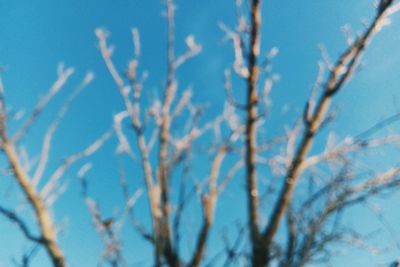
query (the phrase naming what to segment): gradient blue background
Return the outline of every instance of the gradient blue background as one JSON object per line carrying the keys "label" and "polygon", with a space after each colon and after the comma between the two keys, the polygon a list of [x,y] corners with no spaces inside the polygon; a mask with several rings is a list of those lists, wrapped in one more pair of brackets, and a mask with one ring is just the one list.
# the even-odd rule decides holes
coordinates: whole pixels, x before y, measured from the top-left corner
{"label": "gradient blue background", "polygon": [[[142,46],[141,70],[148,70],[149,76],[143,96],[149,99],[160,94],[166,75],[166,23],[161,14],[165,9],[161,0],[84,0],[55,1],[45,0],[0,0],[0,64],[4,69],[2,75],[5,87],[7,104],[14,110],[25,108],[28,113],[56,78],[56,68],[59,61],[76,69],[74,76],[61,93],[54,100],[23,142],[33,157],[39,153],[42,134],[63,99],[88,71],[94,71],[96,79],[74,104],[56,134],[51,155],[50,168],[54,168],[66,156],[83,148],[111,126],[113,115],[123,109],[122,101],[102,61],[94,32],[97,27],[105,27],[111,34],[109,42],[115,45],[114,61],[120,70],[124,70],[133,53],[130,28],[137,27],[140,31]],[[324,43],[333,61],[346,46],[341,27],[349,22],[355,30],[362,30],[361,18],[371,19],[374,14],[373,0],[285,1],[263,1],[262,52],[278,46],[280,53],[273,63],[274,71],[280,74],[281,80],[272,91],[273,111],[268,123],[270,135],[282,133],[285,126],[292,125],[307,99],[317,71],[317,62],[320,58],[318,45]],[[234,1],[222,0],[177,0],[176,27],[177,55],[185,51],[184,40],[188,34],[194,34],[197,41],[203,45],[203,52],[178,71],[177,75],[181,89],[192,85],[196,103],[208,103],[210,117],[223,109],[223,72],[232,62],[233,54],[230,44],[221,42],[224,35],[217,25],[219,21],[233,27],[235,18]],[[374,39],[363,60],[365,66],[334,101],[339,113],[334,130],[341,137],[359,132],[398,109],[399,86],[400,38],[400,18],[395,15],[392,26],[386,28]],[[62,230],[60,240],[70,266],[94,266],[102,251],[100,240],[92,228],[89,215],[79,194],[80,190],[75,174],[76,167],[63,179],[69,183],[69,189],[55,205],[55,217]],[[391,247],[387,253],[375,256],[358,249],[342,248],[348,251],[333,261],[333,266],[383,266],[399,256],[400,252],[394,245],[400,238],[399,194],[380,203],[393,232],[383,229],[382,224],[365,208],[353,210],[346,220],[358,227],[363,222],[366,233],[382,229],[371,241],[376,244]],[[100,201],[105,214],[117,213],[122,200],[118,180],[118,168],[122,165],[134,173],[136,167],[130,166],[125,159],[115,156],[116,140],[112,139],[100,152],[89,160],[95,165],[89,176],[90,193]],[[243,183],[238,176],[227,192],[223,194],[219,207],[219,218],[210,241],[210,255],[218,245],[223,225],[231,225],[237,218],[235,211],[244,207],[243,194]],[[12,266],[11,258],[17,258],[29,247],[16,227],[0,218],[0,267]],[[123,241],[128,260],[138,266],[150,266],[151,248],[129,228],[124,230]],[[17,187],[6,176],[0,179],[0,202],[10,207],[20,200]],[[31,266],[43,267],[48,266],[47,256],[41,251]],[[131,190],[142,186],[142,180],[131,181]],[[144,203],[138,209],[146,217]],[[16,130],[17,123],[10,125],[10,131]],[[386,155],[388,161],[399,154]]]}

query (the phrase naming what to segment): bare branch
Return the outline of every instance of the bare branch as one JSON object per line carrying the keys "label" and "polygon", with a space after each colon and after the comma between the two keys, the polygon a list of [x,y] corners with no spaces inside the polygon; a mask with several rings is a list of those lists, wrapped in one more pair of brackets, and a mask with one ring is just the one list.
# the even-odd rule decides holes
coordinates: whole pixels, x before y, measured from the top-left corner
{"label": "bare branch", "polygon": [[208,238],[210,228],[213,222],[214,216],[214,211],[217,199],[218,194],[217,187],[217,181],[223,160],[225,157],[227,152],[227,148],[223,146],[219,150],[215,156],[214,160],[213,160],[210,172],[208,194],[204,195],[202,199],[202,203],[204,216],[203,224],[197,239],[196,246],[192,257],[188,265],[190,267],[194,267],[199,266],[203,258],[205,252],[206,242]]}
{"label": "bare branch", "polygon": [[[92,221],[95,227],[97,232],[101,238],[103,243],[104,247],[102,258],[99,262],[105,261],[109,263],[112,267],[122,266],[126,267],[125,259],[122,254],[120,241],[118,237],[118,232],[119,228],[118,225],[117,218],[113,217],[104,219],[102,215],[97,202],[89,196],[88,191],[88,184],[85,176],[87,172],[91,167],[91,165],[85,165],[78,171],[78,178],[80,179],[82,190],[82,194],[88,209],[92,218]],[[137,199],[136,197],[127,202],[127,209],[131,209]],[[120,223],[124,223],[122,218]]]}
{"label": "bare branch", "polygon": [[99,41],[99,45],[100,51],[105,63],[118,88],[126,106],[129,114],[132,114],[133,110],[132,103],[129,97],[129,93],[131,90],[131,88],[125,84],[122,78],[118,72],[111,59],[113,52],[114,48],[107,45],[107,39],[109,34],[105,29],[98,28],[95,32],[97,37]]}
{"label": "bare branch", "polygon": [[[53,265],[56,267],[65,267],[66,263],[62,252],[56,241],[56,234],[52,219],[48,211],[44,202],[30,181],[30,179],[23,169],[15,149],[12,143],[8,141],[7,137],[5,132],[1,132],[3,145],[2,148],[12,168],[15,178],[22,190],[29,203],[33,207],[41,232],[41,238],[43,241],[43,245],[52,261]],[[4,120],[0,123],[3,125],[2,129],[5,129],[4,124]]]}
{"label": "bare branch", "polygon": [[319,129],[330,104],[332,96],[340,90],[348,79],[352,76],[353,72],[357,65],[364,49],[376,31],[377,26],[382,19],[382,12],[380,12],[366,31],[340,58],[331,72],[325,87],[325,90],[317,104],[313,114],[310,119],[308,124],[304,130],[302,140],[299,146],[294,159],[285,178],[284,184],[278,198],[270,219],[268,225],[263,232],[263,236],[266,247],[269,247],[275,235],[282,217],[290,202],[293,190],[301,173],[301,166],[312,145],[315,135]]}
{"label": "bare branch", "polygon": [[247,78],[247,102],[246,115],[247,115],[245,137],[245,155],[246,177],[247,210],[248,214],[250,239],[252,248],[251,255],[252,266],[263,266],[266,259],[264,259],[264,248],[260,242],[261,241],[260,236],[258,208],[258,191],[256,165],[257,152],[256,148],[257,118],[259,114],[257,110],[259,98],[257,91],[257,84],[259,76],[259,68],[257,63],[260,47],[260,34],[261,12],[261,0],[252,0],[250,10],[251,18],[250,41],[249,39],[250,51],[248,57],[248,66],[249,74]]}
{"label": "bare branch", "polygon": [[104,143],[110,138],[112,134],[112,130],[109,130],[84,150],[74,154],[65,159],[63,163],[54,171],[50,178],[46,183],[40,193],[40,194],[45,200],[51,192],[51,191],[55,190],[57,186],[60,179],[72,164],[81,159],[90,156],[103,146]]}
{"label": "bare branch", "polygon": [[133,208],[134,205],[142,193],[142,190],[138,190],[132,195],[134,196],[130,196],[129,191],[128,184],[125,177],[125,173],[121,169],[120,176],[120,183],[123,193],[124,198],[126,203],[126,209],[125,207],[126,212],[130,219],[130,221],[137,232],[146,240],[152,243],[154,243],[154,239],[152,235],[149,233],[147,231],[143,226],[139,224],[134,215]]}
{"label": "bare branch", "polygon": [[62,64],[58,71],[58,78],[56,82],[52,86],[46,95],[42,98],[39,101],[32,113],[22,126],[11,139],[11,142],[14,143],[18,142],[22,137],[29,129],[38,117],[42,111],[45,107],[50,101],[60,90],[65,84],[68,80],[70,76],[74,73],[74,68],[67,68],[65,71]]}
{"label": "bare branch", "polygon": [[188,60],[193,57],[197,55],[201,52],[202,48],[202,46],[196,43],[196,42],[193,35],[189,35],[186,39],[185,41],[187,46],[189,50],[185,53],[179,57],[178,57],[174,63],[174,68],[176,69],[178,68]]}
{"label": "bare branch", "polygon": [[137,28],[133,28],[132,31],[132,37],[134,48],[134,54],[137,59],[140,55],[141,51],[140,39],[139,30]]}
{"label": "bare branch", "polygon": [[125,110],[114,115],[114,130],[119,141],[119,144],[117,148],[117,152],[118,154],[122,153],[126,153],[133,158],[134,156],[133,151],[126,136],[123,131],[122,126],[122,122],[124,119],[129,117],[129,115]]}
{"label": "bare branch", "polygon": [[224,23],[219,23],[219,27],[226,33],[226,39],[228,39],[232,40],[234,50],[235,54],[235,61],[233,66],[236,73],[238,75],[243,78],[248,78],[249,76],[249,68],[245,66],[244,54],[241,37],[239,33],[235,32],[227,27]]}
{"label": "bare branch", "polygon": [[43,243],[43,241],[41,238],[37,237],[34,236],[30,231],[26,223],[14,212],[10,210],[0,206],[0,213],[2,214],[11,221],[15,223],[20,229],[28,240],[38,243]]}
{"label": "bare branch", "polygon": [[32,179],[32,183],[36,186],[42,177],[47,164],[51,146],[52,139],[54,134],[57,129],[59,124],[68,110],[70,106],[74,100],[88,85],[92,81],[94,77],[93,73],[88,73],[85,77],[81,84],[76,87],[69,97],[61,107],[57,114],[55,118],[48,129],[44,137],[44,140],[42,145],[42,149],[38,165]]}

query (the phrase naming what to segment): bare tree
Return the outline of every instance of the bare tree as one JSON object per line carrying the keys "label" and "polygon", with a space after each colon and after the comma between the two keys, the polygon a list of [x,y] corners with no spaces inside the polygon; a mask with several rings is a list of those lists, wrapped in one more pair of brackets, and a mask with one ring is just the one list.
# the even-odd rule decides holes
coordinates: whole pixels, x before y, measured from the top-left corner
{"label": "bare tree", "polygon": [[[109,43],[110,32],[102,28],[95,29],[99,50],[123,103],[123,109],[114,115],[112,128],[82,150],[65,158],[57,168],[50,171],[48,165],[54,134],[75,98],[87,87],[94,77],[90,72],[65,101],[44,134],[37,162],[33,163],[23,146],[27,134],[47,105],[61,89],[73,73],[73,69],[60,67],[57,80],[17,130],[11,134],[8,125],[12,122],[6,104],[3,86],[0,82],[0,146],[10,167],[4,170],[5,175],[11,176],[23,194],[22,207],[33,210],[33,223],[27,221],[15,204],[12,209],[0,204],[0,214],[15,225],[33,246],[15,265],[28,266],[39,249],[44,248],[54,267],[67,267],[66,257],[57,239],[58,229],[52,214],[53,204],[66,189],[62,179],[64,175],[73,164],[94,154],[114,133],[118,144],[116,153],[124,155],[141,169],[131,174],[120,168],[120,185],[124,203],[120,213],[106,218],[101,208],[102,199],[95,199],[89,192],[91,163],[84,164],[78,172],[82,195],[92,222],[93,229],[98,235],[104,247],[97,266],[129,267],[121,231],[129,224],[153,248],[153,266],[187,267],[206,266],[300,267],[319,262],[326,262],[333,257],[335,245],[344,243],[360,247],[374,253],[376,249],[364,242],[362,234],[343,223],[344,212],[356,205],[369,206],[369,199],[396,191],[400,185],[400,167],[396,165],[384,170],[376,170],[363,164],[365,159],[358,159],[369,151],[400,144],[400,133],[378,135],[379,131],[400,119],[400,115],[396,114],[375,124],[358,135],[335,141],[332,134],[325,135],[321,132],[333,119],[330,107],[335,96],[340,93],[357,71],[363,54],[371,40],[381,29],[389,24],[390,16],[400,10],[400,4],[390,0],[382,0],[377,4],[375,16],[362,33],[355,36],[346,30],[348,46],[335,63],[331,63],[323,50],[318,74],[307,103],[292,128],[266,142],[265,134],[269,129],[264,124],[268,120],[270,92],[279,77],[272,71],[272,60],[278,53],[278,48],[272,48],[265,57],[261,57],[262,0],[248,0],[245,8],[242,0],[236,0],[237,25],[230,27],[221,23],[220,27],[233,46],[234,62],[224,73],[226,97],[222,102],[224,109],[212,119],[204,122],[205,106],[194,103],[192,89],[181,89],[176,72],[189,60],[201,53],[203,48],[191,34],[185,39],[187,50],[180,54],[176,53],[175,26],[175,6],[173,0],[165,0],[167,35],[166,75],[160,98],[152,99],[149,105],[143,99],[148,74],[141,67],[141,45],[139,29],[133,28],[132,33],[133,55],[124,72],[112,59],[114,48]],[[243,225],[240,221],[234,229],[237,233],[233,242],[223,232],[220,251],[207,254],[212,228],[219,214],[217,207],[221,194],[234,177],[245,182],[245,214],[237,214],[238,218],[248,220]],[[147,204],[151,225],[144,225],[143,214],[138,217],[134,207],[142,193]],[[234,89],[233,75],[244,81],[246,93],[244,104],[236,100]],[[203,157],[208,174],[201,178],[191,169],[196,156]],[[191,206],[198,212],[198,219],[189,232],[185,232],[183,225]],[[189,252],[182,252],[182,235],[190,235],[191,245]],[[132,194],[128,185],[132,179],[142,179],[143,188],[135,188]],[[326,146],[319,152],[312,150],[314,142],[325,138]],[[269,176],[263,186],[259,178],[267,167]],[[279,190],[274,186],[278,180],[282,184]]]}
{"label": "bare tree", "polygon": [[[324,77],[323,73],[319,74],[316,85],[304,111],[301,128],[294,130],[295,134],[288,134],[288,154],[285,160],[287,169],[284,174],[282,190],[278,192],[269,220],[266,225],[260,227],[259,216],[260,200],[258,195],[257,170],[257,120],[264,115],[257,111],[260,101],[257,88],[260,69],[258,61],[260,52],[261,0],[252,0],[250,6],[250,21],[249,26],[237,27],[236,32],[228,31],[233,41],[236,59],[233,67],[238,75],[247,80],[247,98],[245,109],[247,115],[245,137],[246,161],[246,177],[248,205],[248,213],[250,241],[252,247],[251,256],[251,266],[269,266],[274,260],[278,261],[280,266],[302,266],[311,261],[333,241],[342,239],[347,231],[338,226],[334,227],[331,233],[326,233],[325,227],[331,227],[330,217],[338,215],[346,208],[362,201],[385,190],[389,190],[397,187],[399,183],[398,176],[400,170],[396,167],[382,173],[375,174],[367,180],[355,185],[347,182],[358,174],[349,174],[348,169],[352,169],[349,154],[371,147],[371,143],[358,138],[344,145],[353,148],[349,149],[341,148],[327,148],[323,155],[309,157],[308,155],[314,141],[321,129],[328,120],[327,116],[333,96],[339,92],[353,75],[360,61],[363,52],[374,35],[386,25],[390,15],[398,10],[398,5],[392,6],[393,1],[380,1],[375,18],[363,33],[350,43],[348,48],[339,58],[335,64],[329,66],[329,72],[327,80],[321,83]],[[342,167],[338,174],[331,173],[334,178],[307,199],[299,210],[295,210],[295,204],[291,204],[299,179],[312,166],[316,164],[315,160],[319,163],[327,161],[331,164],[337,161]],[[285,248],[276,247],[276,235],[286,214],[287,220],[288,241]],[[328,198],[323,201],[325,206],[315,214],[303,211],[316,202],[320,203],[321,198]],[[315,100],[318,89],[322,91],[319,100]],[[239,26],[247,17],[239,17]],[[397,142],[397,136],[392,139],[388,142]],[[239,10],[242,1],[237,1]],[[297,136],[301,136],[300,141],[296,140]],[[381,143],[378,139],[372,143]],[[243,61],[247,57],[247,64]],[[296,202],[302,201],[297,198]]]}
{"label": "bare tree", "polygon": [[[175,70],[188,59],[200,52],[201,47],[189,36],[187,40],[188,52],[176,60],[174,49],[174,2],[166,0],[168,28],[168,73],[162,101],[157,101],[146,113],[154,117],[154,141],[145,142],[144,126],[141,122],[139,99],[143,84],[137,80],[138,55],[138,32],[134,29],[133,36],[137,53],[130,63],[125,77],[130,83],[131,89],[118,73],[110,58],[112,51],[106,44],[108,34],[102,30],[97,31],[103,58],[122,95],[127,109],[116,117],[120,147],[127,147],[125,152],[132,154],[127,137],[121,132],[120,116],[131,117],[141,155],[153,225],[152,233],[145,232],[142,227],[136,227],[145,239],[150,240],[155,248],[155,266],[198,266],[204,258],[206,242],[213,219],[218,192],[217,181],[223,158],[228,151],[238,151],[241,159],[226,176],[232,178],[241,167],[245,165],[249,241],[251,245],[250,266],[269,266],[273,263],[283,266],[302,266],[329,254],[329,245],[337,241],[358,244],[362,237],[353,229],[349,229],[341,224],[340,217],[344,210],[356,204],[365,203],[368,199],[381,193],[394,190],[399,184],[397,167],[362,178],[353,158],[358,153],[370,149],[398,143],[399,135],[388,136],[381,138],[371,138],[375,132],[398,118],[398,114],[373,126],[361,135],[334,145],[329,144],[321,155],[308,155],[314,141],[322,127],[330,122],[329,107],[333,98],[353,75],[364,51],[373,36],[388,24],[389,17],[399,9],[399,5],[393,5],[392,1],[380,1],[375,18],[363,33],[352,40],[348,38],[349,47],[334,64],[323,62],[319,64],[320,70],[304,113],[292,131],[268,144],[257,144],[259,129],[266,118],[268,108],[265,104],[276,78],[268,66],[277,52],[276,48],[272,49],[260,63],[261,0],[250,0],[249,16],[241,13],[242,1],[236,1],[238,12],[238,24],[234,31],[224,24],[220,25],[227,38],[232,40],[235,58],[232,68],[235,74],[247,82],[247,97],[245,105],[237,102],[232,94],[231,71],[225,71],[227,98],[226,112],[235,116],[226,119],[232,132],[219,148],[213,148],[215,155],[211,163],[211,173],[207,181],[209,188],[202,198],[204,222],[197,239],[197,246],[188,262],[179,256],[179,239],[172,238],[180,230],[172,226],[170,220],[174,206],[171,200],[171,180],[175,166],[183,156],[187,158],[192,152],[192,144],[209,126],[200,131],[192,124],[188,134],[179,139],[172,137],[171,126],[177,112],[170,111],[176,95]],[[260,156],[272,146],[278,144],[286,144],[287,155],[277,155],[266,161],[273,168],[277,168],[280,162],[284,162],[283,185],[281,191],[274,193],[277,197],[271,207],[270,217],[266,224],[260,224],[261,197],[256,168],[260,163]],[[291,201],[296,195],[296,186],[300,178],[305,175],[313,177],[320,175],[315,173],[315,169],[325,165],[330,166],[328,177],[322,185],[316,187],[313,178],[309,179],[309,198],[298,197],[295,204]],[[230,250],[228,245],[226,266],[245,253],[238,251],[237,246]],[[153,168],[149,149],[156,141],[158,145],[158,160]],[[287,241],[276,240],[277,230],[283,227],[287,228]],[[183,97],[175,104],[180,112],[186,105],[190,109],[188,98]],[[184,198],[177,206],[175,214],[180,218],[183,208],[189,200]],[[261,67],[267,70],[263,90],[259,90]],[[246,114],[245,122],[241,124],[237,113],[243,110]],[[243,147],[237,142],[238,136],[243,137]],[[197,114],[195,110],[189,120],[194,121]],[[326,82],[324,80],[326,66],[329,70]],[[220,122],[218,118],[210,127]],[[320,94],[319,100],[314,99]],[[285,226],[283,220],[286,216]]]}
{"label": "bare tree", "polygon": [[[139,33],[135,28],[132,33],[135,50],[135,56],[130,62],[124,77],[119,74],[111,59],[112,50],[107,44],[108,33],[102,29],[96,30],[101,53],[110,73],[116,84],[123,99],[126,109],[115,116],[115,127],[120,144],[120,151],[133,155],[128,139],[121,128],[121,121],[128,118],[136,133],[136,140],[140,155],[152,223],[152,229],[149,233],[141,227],[136,227],[140,234],[154,246],[154,257],[156,266],[199,266],[204,257],[208,237],[214,218],[215,208],[218,196],[224,188],[224,180],[219,181],[221,166],[232,144],[236,142],[242,129],[232,125],[228,135],[211,146],[209,152],[212,156],[209,167],[209,174],[203,184],[195,186],[190,192],[197,191],[199,195],[203,215],[195,247],[191,256],[186,260],[179,255],[180,240],[179,236],[181,215],[189,196],[184,192],[189,184],[183,183],[181,190],[181,197],[178,203],[173,203],[171,197],[171,181],[178,172],[174,171],[192,154],[193,143],[211,130],[219,127],[223,123],[232,124],[235,114],[228,112],[203,125],[199,125],[203,107],[192,104],[191,98],[192,94],[190,90],[185,90],[178,100],[177,95],[178,82],[175,77],[175,71],[189,59],[199,53],[202,48],[191,35],[186,38],[187,52],[177,57],[175,56],[174,37],[174,17],[175,7],[172,0],[167,0],[166,5],[166,12],[168,31],[167,79],[161,100],[155,100],[154,104],[144,111],[140,104],[140,99],[146,74],[139,78],[137,72],[140,53]],[[177,119],[185,118],[186,122],[177,134],[173,132],[171,127]],[[157,159],[151,159],[151,149],[157,149]],[[144,119],[142,113],[154,119],[152,124]],[[151,125],[151,133],[147,134],[145,130],[149,131]],[[152,139],[146,140],[147,135]]]}
{"label": "bare tree", "polygon": [[[35,169],[31,169],[32,161],[24,148],[20,144],[27,131],[31,128],[42,111],[50,101],[62,88],[74,71],[72,68],[64,69],[61,64],[58,71],[58,78],[44,97],[40,99],[38,103],[30,115],[11,138],[7,131],[7,108],[4,96],[4,88],[2,83],[0,83],[0,112],[1,116],[0,123],[1,148],[10,166],[10,171],[6,174],[12,176],[20,188],[24,198],[23,206],[29,205],[33,212],[36,223],[39,230],[39,235],[32,234],[36,231],[30,229],[29,224],[19,215],[17,210],[0,206],[0,213],[17,226],[22,232],[28,240],[45,249],[51,260],[53,266],[61,267],[67,265],[63,251],[57,241],[57,228],[51,213],[51,207],[57,199],[65,190],[65,184],[63,185],[60,180],[69,167],[78,160],[91,155],[110,137],[111,132],[108,132],[99,139],[82,151],[68,157],[54,170],[52,171],[50,176],[44,178],[44,173],[49,157],[53,136],[59,125],[62,119],[68,110],[72,102],[79,93],[88,86],[94,77],[92,73],[88,73],[80,84],[79,84],[60,108],[58,113],[43,136],[42,149]],[[32,253],[30,253],[23,258],[23,266],[27,266]]]}

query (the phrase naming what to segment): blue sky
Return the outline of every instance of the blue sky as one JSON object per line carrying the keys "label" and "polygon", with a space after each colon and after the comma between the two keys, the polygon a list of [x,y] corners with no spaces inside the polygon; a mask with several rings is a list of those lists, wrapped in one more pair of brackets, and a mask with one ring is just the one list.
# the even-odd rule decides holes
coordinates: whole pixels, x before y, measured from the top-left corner
{"label": "blue sky", "polygon": [[[73,88],[88,71],[94,71],[96,79],[75,102],[56,134],[49,166],[54,168],[65,156],[84,148],[111,126],[112,116],[123,109],[123,103],[101,58],[94,32],[96,28],[103,27],[111,33],[109,42],[115,45],[114,61],[120,70],[124,70],[133,53],[130,28],[137,27],[140,32],[142,48],[141,69],[150,72],[145,87],[144,98],[159,96],[166,77],[166,24],[162,14],[164,6],[161,0],[92,0],[78,1],[22,0],[12,1],[0,0],[0,64],[4,69],[2,76],[5,86],[7,103],[14,110],[25,109],[28,113],[56,78],[56,70],[59,62],[75,68],[75,74],[62,92],[51,104],[24,141],[32,156],[38,155],[43,133],[58,107]],[[291,126],[302,109],[317,72],[317,63],[321,56],[317,45],[324,44],[333,61],[347,45],[340,28],[348,22],[355,31],[364,29],[359,19],[371,19],[374,13],[373,0],[334,0],[318,1],[312,0],[283,2],[278,0],[270,0],[263,3],[262,51],[266,52],[273,47],[279,47],[279,55],[273,61],[273,69],[282,78],[272,91],[272,111],[268,122],[270,137],[283,132],[285,126]],[[224,35],[217,25],[222,22],[233,28],[235,16],[234,1],[222,0],[176,0],[176,54],[185,52],[184,38],[192,33],[203,46],[203,52],[177,72],[180,89],[192,86],[195,102],[207,104],[210,118],[223,109],[223,71],[232,64],[233,54],[230,44],[221,42]],[[341,137],[360,132],[378,120],[398,110],[399,61],[400,21],[399,16],[394,16],[392,25],[379,33],[368,49],[363,62],[364,67],[334,101],[339,112],[333,130]],[[76,167],[65,178],[70,188],[55,205],[56,220],[63,228],[59,239],[71,266],[93,266],[101,253],[100,241],[91,226],[75,175]],[[95,198],[99,199],[106,214],[117,212],[122,199],[118,183],[118,168],[122,165],[133,173],[137,170],[125,159],[114,155],[116,140],[111,140],[102,151],[90,159],[94,166],[89,182],[90,191]],[[14,226],[0,219],[0,240],[6,240],[8,247],[0,246],[0,267],[10,266],[10,258],[19,256],[28,247]],[[235,181],[223,196],[219,208],[221,212],[213,237],[217,243],[218,232],[237,218],[234,212],[238,206],[243,208],[243,200],[237,198],[236,192],[242,191],[243,182]],[[335,266],[377,266],[400,256],[398,249],[378,257],[353,249],[333,262]],[[397,236],[383,231],[376,242],[389,242],[400,241],[400,217],[396,212],[399,195],[382,202],[382,207]],[[126,229],[123,241],[132,253],[126,253],[132,262],[148,262],[152,250],[130,229]],[[7,177],[0,180],[0,201],[11,207],[19,198],[17,189]],[[366,228],[374,230],[381,228],[379,222],[365,209],[360,209],[347,219],[353,224],[357,217],[369,222]],[[40,253],[32,266],[48,266],[46,255]],[[144,186],[139,179],[130,182],[132,189]],[[236,93],[239,97],[245,91],[239,88]],[[20,124],[10,124],[11,132]],[[139,211],[145,213],[143,202]]]}

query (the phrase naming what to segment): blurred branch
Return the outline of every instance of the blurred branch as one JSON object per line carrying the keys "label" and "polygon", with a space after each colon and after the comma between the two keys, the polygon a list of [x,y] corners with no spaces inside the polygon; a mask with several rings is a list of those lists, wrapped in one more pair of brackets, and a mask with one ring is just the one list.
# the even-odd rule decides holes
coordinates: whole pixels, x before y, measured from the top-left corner
{"label": "blurred branch", "polygon": [[44,97],[40,99],[38,103],[31,114],[20,129],[19,129],[11,139],[11,143],[17,143],[33,124],[46,106],[50,101],[60,90],[65,84],[68,80],[70,76],[74,73],[74,69],[70,68],[64,69],[63,65],[59,65],[58,78]]}
{"label": "blurred branch", "polygon": [[36,243],[42,243],[45,241],[38,237],[34,236],[30,231],[27,225],[15,212],[0,206],[0,213],[11,221],[15,223],[20,229],[27,239]]}
{"label": "blurred branch", "polygon": [[[97,202],[89,196],[88,191],[88,183],[85,177],[89,167],[85,167],[89,165],[84,165],[78,173],[78,177],[80,181],[82,190],[82,195],[85,201],[87,207],[90,213],[92,220],[97,232],[101,238],[104,245],[104,249],[102,259],[100,262],[104,260],[110,264],[110,266],[115,267],[122,266],[126,267],[127,265],[122,254],[121,243],[118,236],[118,226],[122,228],[122,225],[118,225],[117,219],[114,215],[113,217],[104,219],[102,215]],[[127,203],[131,208],[134,204],[135,200],[133,200],[132,203]]]}
{"label": "blurred branch", "polygon": [[130,219],[130,221],[137,232],[146,240],[153,244],[154,240],[153,236],[149,233],[147,231],[144,227],[144,226],[139,223],[134,215],[133,208],[136,202],[141,195],[142,194],[142,190],[138,190],[132,195],[134,196],[130,196],[129,191],[128,184],[125,177],[125,173],[121,169],[120,176],[120,183],[123,193],[124,198],[126,203],[126,207],[125,209]]}
{"label": "blurred branch", "polygon": [[0,121],[3,130],[0,134],[2,139],[2,148],[12,168],[16,180],[28,201],[34,210],[35,215],[38,221],[39,228],[40,226],[42,243],[52,261],[54,267],[65,267],[66,265],[62,251],[56,241],[56,234],[54,225],[51,217],[43,200],[35,189],[28,176],[23,169],[13,144],[8,139],[5,130],[4,121]]}
{"label": "blurred branch", "polygon": [[40,194],[45,200],[52,191],[56,189],[59,181],[66,171],[70,168],[72,164],[81,159],[92,155],[103,146],[106,141],[110,138],[112,134],[112,130],[109,130],[85,149],[70,156],[65,159],[62,164],[61,163],[52,174],[49,179],[43,187]]}
{"label": "blurred branch", "polygon": [[311,148],[314,139],[328,110],[333,96],[339,91],[352,75],[358,63],[365,48],[385,17],[384,13],[388,7],[379,11],[377,15],[367,30],[345,52],[339,59],[330,73],[328,80],[325,85],[324,91],[309,119],[305,122],[306,126],[303,132],[302,140],[299,145],[292,163],[284,180],[284,184],[277,200],[270,219],[267,226],[263,232],[264,245],[267,249],[270,245],[276,233],[281,220],[290,202],[294,188],[301,173],[301,168],[305,158]]}
{"label": "blurred branch", "polygon": [[32,183],[36,186],[39,182],[42,177],[47,164],[50,152],[51,144],[52,139],[54,134],[57,129],[59,124],[68,110],[73,101],[88,85],[92,81],[94,77],[93,73],[88,73],[83,80],[80,85],[78,85],[61,107],[58,112],[55,118],[46,132],[42,146],[42,149],[38,165],[32,179]]}

